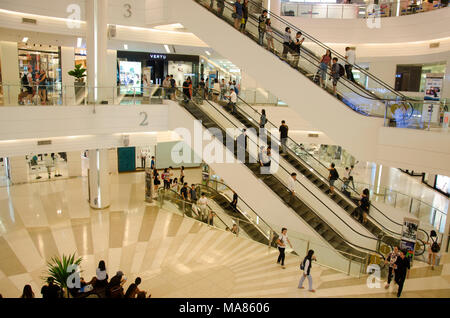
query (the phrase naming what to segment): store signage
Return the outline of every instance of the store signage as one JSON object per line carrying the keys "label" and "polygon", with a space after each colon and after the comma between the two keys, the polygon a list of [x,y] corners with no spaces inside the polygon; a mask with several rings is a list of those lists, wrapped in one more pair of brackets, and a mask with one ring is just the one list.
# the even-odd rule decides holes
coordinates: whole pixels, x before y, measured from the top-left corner
{"label": "store signage", "polygon": [[408,218],[405,217],[403,221],[402,231],[402,235],[400,244],[400,248],[406,250],[406,255],[409,259],[411,264],[414,256],[415,247],[417,239],[417,233],[420,222],[416,219]]}
{"label": "store signage", "polygon": [[426,75],[425,83],[425,87],[424,106],[422,112],[422,121],[432,123],[438,123],[440,119],[440,108],[438,104],[433,105],[433,103],[427,103],[427,101],[431,101],[436,102],[440,100],[442,93],[443,82],[444,74],[434,74],[430,73]]}
{"label": "store signage", "polygon": [[163,60],[167,59],[167,56],[163,54],[150,54],[150,58],[153,59],[163,59]]}
{"label": "store signage", "polygon": [[46,145],[51,145],[52,143],[52,141],[50,140],[40,140],[42,141],[37,141],[37,145],[39,146]]}

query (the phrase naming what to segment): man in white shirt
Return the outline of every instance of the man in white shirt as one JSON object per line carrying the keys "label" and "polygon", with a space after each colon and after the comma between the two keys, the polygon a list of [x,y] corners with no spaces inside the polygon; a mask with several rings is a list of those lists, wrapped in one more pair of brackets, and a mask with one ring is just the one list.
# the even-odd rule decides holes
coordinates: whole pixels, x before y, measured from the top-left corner
{"label": "man in white shirt", "polygon": [[295,192],[296,180],[297,175],[294,171],[292,174],[291,172],[291,176],[288,181],[288,188],[291,193],[290,201],[293,200],[294,196],[295,196]]}
{"label": "man in white shirt", "polygon": [[352,71],[352,67],[355,63],[356,58],[354,49],[349,48],[351,47],[346,47],[346,57],[345,55],[346,60],[345,71],[346,69],[347,78],[353,82],[355,82]]}
{"label": "man in white shirt", "polygon": [[279,256],[277,262],[277,264],[280,264],[280,261],[283,269],[285,269],[284,263],[285,257],[285,251],[286,245],[288,242],[292,249],[292,245],[289,240],[287,236],[287,229],[283,227],[281,233],[276,241],[279,252]]}
{"label": "man in white shirt", "polygon": [[164,89],[164,94],[167,99],[170,99],[170,90],[171,86],[170,77],[168,74],[165,79],[163,81],[162,85]]}
{"label": "man in white shirt", "polygon": [[203,220],[207,215],[207,208],[208,200],[205,193],[203,193],[202,192],[201,197],[197,202],[197,204],[200,210],[200,218],[203,222]]}
{"label": "man in white shirt", "polygon": [[235,91],[233,87],[231,90],[230,88],[230,94],[229,96],[230,104],[232,111],[231,113],[234,114],[236,113],[236,110],[237,96]]}

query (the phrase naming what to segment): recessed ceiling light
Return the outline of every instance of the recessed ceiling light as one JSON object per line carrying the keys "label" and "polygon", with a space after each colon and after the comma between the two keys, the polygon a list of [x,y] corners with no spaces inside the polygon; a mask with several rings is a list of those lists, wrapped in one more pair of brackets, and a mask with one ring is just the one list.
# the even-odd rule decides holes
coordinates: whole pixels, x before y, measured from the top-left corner
{"label": "recessed ceiling light", "polygon": [[24,37],[22,40],[22,42],[26,43],[28,41],[28,37]]}
{"label": "recessed ceiling light", "polygon": [[124,49],[127,50],[128,50],[128,45],[126,44],[124,44]]}
{"label": "recessed ceiling light", "polygon": [[205,53],[209,56],[212,54],[210,52],[206,50]]}
{"label": "recessed ceiling light", "polygon": [[171,53],[170,49],[169,49],[168,45],[164,45],[164,47],[167,53]]}

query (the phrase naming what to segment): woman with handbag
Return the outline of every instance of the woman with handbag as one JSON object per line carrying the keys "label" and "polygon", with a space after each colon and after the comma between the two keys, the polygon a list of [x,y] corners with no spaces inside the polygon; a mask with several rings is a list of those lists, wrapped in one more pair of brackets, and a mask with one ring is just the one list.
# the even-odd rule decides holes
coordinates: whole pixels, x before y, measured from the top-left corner
{"label": "woman with handbag", "polygon": [[234,25],[237,30],[241,29],[240,28],[241,21],[243,17],[243,7],[240,0],[236,0],[234,4],[234,7],[235,11],[232,16],[234,19]]}

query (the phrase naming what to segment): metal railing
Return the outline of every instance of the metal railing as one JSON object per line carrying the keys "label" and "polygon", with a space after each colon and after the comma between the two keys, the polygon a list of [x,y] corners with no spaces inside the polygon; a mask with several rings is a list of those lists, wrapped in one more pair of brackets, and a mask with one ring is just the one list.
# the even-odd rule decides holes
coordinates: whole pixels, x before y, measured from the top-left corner
{"label": "metal railing", "polygon": [[10,84],[0,83],[0,105],[6,106],[11,105],[35,106],[39,105],[46,106],[53,106],[64,105],[68,106],[79,105],[107,104],[122,105],[161,104],[163,99],[170,95],[171,91],[158,85],[154,85],[143,87],[137,87],[129,85],[105,86],[91,86],[82,84],[66,85],[59,83],[44,85],[38,85],[34,84],[26,85]]}
{"label": "metal railing", "polygon": [[351,4],[321,3],[291,2],[281,1],[281,16],[292,16],[306,18],[320,18],[343,19],[364,19],[376,17],[384,18],[385,17],[391,17],[415,14],[439,9],[447,7],[447,4],[443,4],[439,1],[433,1],[433,4],[426,1],[408,1],[403,0],[399,1],[383,1],[378,4]]}
{"label": "metal railing", "polygon": [[[222,212],[220,207],[215,207],[209,202],[207,206],[207,213],[208,217],[202,217],[196,202],[192,202],[187,200],[183,200],[179,194],[173,190],[166,190],[161,187],[158,191],[158,201],[159,207],[167,211],[182,215],[184,217],[188,217],[207,224],[212,227],[220,230],[230,232],[241,238],[251,239],[242,228],[246,225],[255,226],[255,223],[239,218],[231,217]],[[370,256],[362,257],[343,251],[338,251],[325,245],[317,239],[289,229],[289,239],[293,246],[293,251],[301,257],[307,254],[309,249],[314,249],[320,265],[345,273],[348,275],[360,277],[366,273],[367,264],[371,261],[378,260],[377,257]],[[270,232],[268,248],[273,248],[277,235],[270,225],[264,223],[270,228]],[[225,184],[218,182],[214,185],[220,184],[229,189]],[[210,212],[214,212],[214,217],[209,217],[213,214]],[[221,192],[220,187],[216,190]]]}

